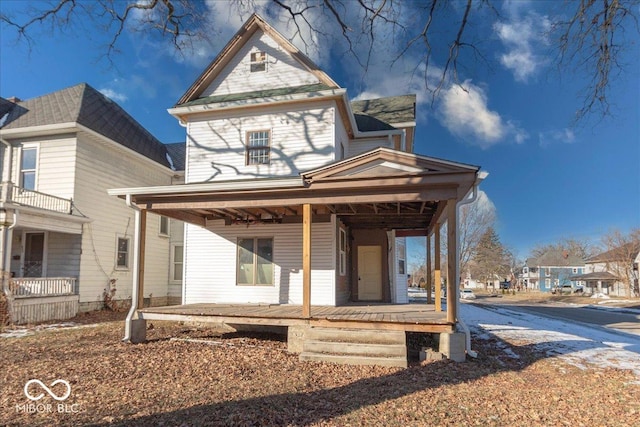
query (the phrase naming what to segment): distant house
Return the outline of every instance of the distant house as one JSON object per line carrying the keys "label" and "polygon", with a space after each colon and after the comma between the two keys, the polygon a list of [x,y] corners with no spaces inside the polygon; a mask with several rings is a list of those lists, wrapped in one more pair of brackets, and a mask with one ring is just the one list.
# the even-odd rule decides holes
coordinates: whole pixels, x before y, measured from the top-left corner
{"label": "distant house", "polygon": [[577,280],[584,281],[589,291],[594,293],[596,292],[616,296],[633,296],[638,290],[637,279],[638,281],[638,265],[640,262],[640,244],[631,242],[596,255],[586,260],[586,266],[585,273],[572,277],[573,280]]}
{"label": "distant house", "polygon": [[585,268],[585,261],[564,251],[549,251],[536,258],[528,258],[522,270],[522,274],[521,278],[523,285],[526,289],[535,289],[545,292],[549,292],[554,288],[569,285],[574,287],[582,283],[572,277],[583,273]]}
{"label": "distant house", "polygon": [[[0,99],[0,161],[2,184],[0,203],[0,255],[4,294],[8,301],[11,320],[20,323],[72,317],[76,312],[102,308],[106,302],[120,302],[131,297],[134,222],[132,212],[123,201],[108,196],[106,190],[116,185],[166,185],[183,180],[184,158],[184,146],[166,146],[156,139],[117,104],[87,84],[81,84],[25,101]],[[149,305],[180,301],[182,264],[181,255],[182,223],[153,214],[147,223],[147,290],[144,297]]]}

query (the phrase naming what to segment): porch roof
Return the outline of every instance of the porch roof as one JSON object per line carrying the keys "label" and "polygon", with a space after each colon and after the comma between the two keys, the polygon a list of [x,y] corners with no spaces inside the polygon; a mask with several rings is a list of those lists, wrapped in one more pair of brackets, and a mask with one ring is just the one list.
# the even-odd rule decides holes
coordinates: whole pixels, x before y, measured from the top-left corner
{"label": "porch roof", "polygon": [[605,271],[603,272],[595,272],[579,275],[571,276],[572,281],[573,280],[596,281],[615,281],[620,279],[610,272]]}
{"label": "porch roof", "polygon": [[227,224],[238,223],[249,224],[261,222],[268,223],[297,222],[302,216],[302,204],[311,204],[315,216],[336,214],[348,225],[360,228],[373,228],[426,230],[438,219],[448,200],[462,200],[468,193],[479,178],[479,167],[411,154],[385,148],[378,149],[322,167],[296,177],[273,179],[210,182],[157,187],[127,188],[109,190],[110,196],[129,197],[141,208],[204,227],[211,220],[224,220]]}

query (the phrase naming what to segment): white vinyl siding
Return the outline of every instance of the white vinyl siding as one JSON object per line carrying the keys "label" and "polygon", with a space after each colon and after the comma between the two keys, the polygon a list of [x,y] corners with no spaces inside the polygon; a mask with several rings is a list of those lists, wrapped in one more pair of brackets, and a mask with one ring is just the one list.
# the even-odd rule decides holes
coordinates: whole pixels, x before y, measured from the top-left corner
{"label": "white vinyl siding", "polygon": [[[201,97],[224,95],[280,88],[287,85],[292,87],[319,83],[318,78],[301,65],[298,61],[294,59],[272,39],[259,30],[247,42],[206,89],[202,93]],[[262,51],[266,54],[266,72],[251,72],[251,52]]]}
{"label": "white vinyl siding", "polygon": [[[73,198],[75,173],[75,158],[76,144],[75,137],[65,136],[59,137],[48,137],[44,139],[30,140],[34,142],[23,143],[25,148],[37,147],[37,168],[35,189],[40,192],[67,199]],[[19,148],[14,148],[13,165],[13,181],[20,185],[21,181],[20,173],[21,167],[21,153]]]}
{"label": "white vinyl siding", "polygon": [[[299,176],[300,172],[323,166],[333,161],[335,155],[333,121],[335,111],[330,101],[321,103],[307,103],[294,106],[262,108],[258,110],[252,110],[236,118],[223,118],[218,114],[190,123],[188,129],[188,164],[186,182],[188,183],[235,179],[248,179]],[[245,149],[246,132],[262,129],[270,129],[270,155],[269,164],[261,164],[247,165]]]}
{"label": "white vinyl siding", "polygon": [[[84,226],[80,272],[80,303],[100,301],[106,285],[111,279],[115,280],[116,299],[131,298],[132,269],[124,270],[116,269],[116,237],[126,237],[131,239],[131,257],[133,256],[134,212],[122,199],[108,196],[107,189],[137,186],[170,185],[172,172],[113,145],[81,132],[77,146],[77,160],[74,203],[80,211],[92,220]],[[145,278],[144,297],[167,297],[169,276],[169,239],[158,236],[159,232],[159,217],[154,214],[148,214],[147,221]]]}
{"label": "white vinyl siding", "polygon": [[385,138],[361,139],[351,140],[349,144],[349,150],[348,155],[349,157],[369,151],[375,149],[379,147],[385,147],[392,148],[392,144],[390,143],[388,138],[384,137]]}
{"label": "white vinyl siding", "polygon": [[[302,224],[258,225],[249,227],[243,226],[224,226],[222,222],[217,222],[206,229],[190,225],[186,225],[185,264],[185,303],[243,303],[302,304]],[[311,300],[312,304],[335,305],[335,222],[312,224],[312,249]],[[238,239],[250,239],[263,236],[273,236],[273,264],[274,286],[236,286],[237,244]]]}
{"label": "white vinyl siding", "polygon": [[48,267],[47,272],[50,277],[70,277],[77,278],[79,274],[81,252],[80,254],[81,244],[81,235],[58,233],[53,232],[48,234]]}

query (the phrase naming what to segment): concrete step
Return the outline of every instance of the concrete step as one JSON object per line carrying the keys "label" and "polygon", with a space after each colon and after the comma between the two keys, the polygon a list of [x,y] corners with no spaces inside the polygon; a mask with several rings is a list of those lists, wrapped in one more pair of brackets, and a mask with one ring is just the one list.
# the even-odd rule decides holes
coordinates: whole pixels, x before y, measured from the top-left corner
{"label": "concrete step", "polygon": [[379,344],[344,342],[319,341],[315,340],[308,340],[303,343],[303,352],[308,353],[313,353],[336,354],[384,357],[402,357],[406,359],[407,355],[407,349],[405,344]]}
{"label": "concrete step", "polygon": [[361,329],[344,329],[316,327],[311,327],[305,333],[305,340],[322,341],[379,344],[391,344],[406,345],[406,337],[404,331],[367,330]]}
{"label": "concrete step", "polygon": [[378,357],[353,355],[335,354],[312,353],[302,352],[299,357],[301,361],[306,361],[327,362],[339,364],[358,365],[374,365],[383,366],[406,367],[408,366],[407,357]]}

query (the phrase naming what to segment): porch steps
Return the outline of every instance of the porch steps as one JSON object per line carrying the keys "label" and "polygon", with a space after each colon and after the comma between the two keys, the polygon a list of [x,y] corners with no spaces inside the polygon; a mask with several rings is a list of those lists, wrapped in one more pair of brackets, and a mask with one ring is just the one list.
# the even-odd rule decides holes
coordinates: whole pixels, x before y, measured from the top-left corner
{"label": "porch steps", "polygon": [[303,346],[303,350],[299,357],[303,361],[320,361],[340,364],[363,365],[374,365],[407,367],[407,356],[406,339],[404,331],[383,331],[311,327],[306,331]]}

